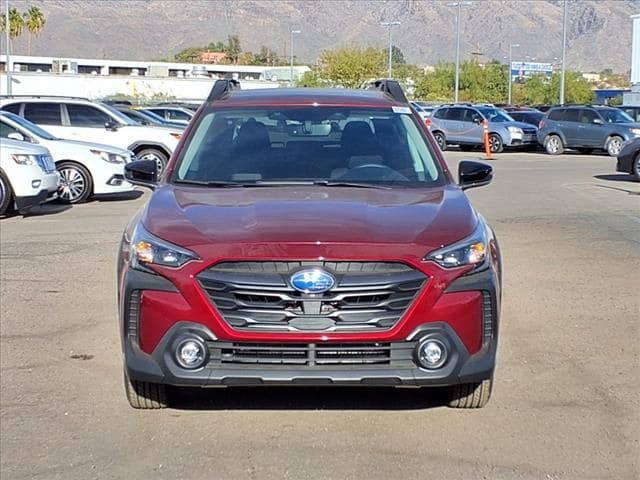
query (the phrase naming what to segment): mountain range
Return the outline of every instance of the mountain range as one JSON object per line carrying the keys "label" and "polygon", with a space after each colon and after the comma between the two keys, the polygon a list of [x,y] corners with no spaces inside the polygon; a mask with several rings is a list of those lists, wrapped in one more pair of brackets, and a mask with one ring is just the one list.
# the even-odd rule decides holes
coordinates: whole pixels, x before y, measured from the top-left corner
{"label": "mountain range", "polygon": [[[430,0],[44,0],[9,0],[11,5],[25,12],[29,6],[37,6],[44,12],[47,22],[41,34],[33,40],[32,54],[59,57],[104,58],[141,60],[168,59],[175,53],[185,48],[225,39],[231,34],[239,35],[243,50],[256,52],[264,44],[284,56],[289,54],[290,29],[301,30],[294,38],[294,52],[301,62],[313,64],[323,50],[340,46],[357,45],[388,46],[388,31],[380,22],[397,20],[402,24],[393,28],[393,43],[401,49],[407,61],[421,65],[430,65],[455,59],[457,8],[446,1]],[[558,62],[561,56],[563,0],[475,0],[461,8],[461,58],[495,59],[506,61],[510,44],[519,44],[513,50],[513,61]],[[619,72],[630,70],[632,24],[631,15],[640,13],[640,0],[568,0],[567,68],[585,71],[599,71],[606,68]],[[15,53],[26,54],[27,42],[25,33],[15,42]]]}

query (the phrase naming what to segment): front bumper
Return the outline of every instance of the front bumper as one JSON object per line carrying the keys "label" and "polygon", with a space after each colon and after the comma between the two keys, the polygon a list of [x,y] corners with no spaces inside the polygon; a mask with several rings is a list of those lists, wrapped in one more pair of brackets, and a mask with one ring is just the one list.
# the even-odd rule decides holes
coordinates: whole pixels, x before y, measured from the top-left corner
{"label": "front bumper", "polygon": [[29,196],[15,197],[15,201],[16,209],[19,213],[26,213],[34,207],[49,201],[55,200],[58,196],[58,191],[56,187],[56,190],[51,191],[46,189],[41,190],[37,195]]}
{"label": "front bumper", "polygon": [[[146,290],[177,292],[177,288],[163,277],[129,269],[122,278],[120,303],[122,342],[126,371],[132,380],[181,386],[214,387],[272,385],[294,385],[317,386],[337,385],[388,386],[442,386],[481,381],[492,376],[495,365],[497,345],[500,289],[498,278],[492,268],[478,273],[460,278],[448,286],[446,293],[483,291],[482,345],[475,353],[470,354],[462,339],[445,319],[421,324],[407,336],[389,341],[373,341],[363,336],[362,341],[302,341],[293,336],[286,342],[248,340],[244,341],[220,339],[204,324],[177,318],[150,353],[144,352],[139,343],[141,302],[140,292]],[[187,337],[200,339],[206,346],[208,357],[203,367],[195,370],[181,368],[173,356],[177,345]],[[422,341],[436,337],[448,350],[448,359],[441,368],[430,370],[420,367],[417,358],[417,348]],[[375,358],[362,355],[362,350],[377,352]],[[292,362],[290,357],[291,349],[299,353]],[[158,322],[163,321],[159,312]]]}

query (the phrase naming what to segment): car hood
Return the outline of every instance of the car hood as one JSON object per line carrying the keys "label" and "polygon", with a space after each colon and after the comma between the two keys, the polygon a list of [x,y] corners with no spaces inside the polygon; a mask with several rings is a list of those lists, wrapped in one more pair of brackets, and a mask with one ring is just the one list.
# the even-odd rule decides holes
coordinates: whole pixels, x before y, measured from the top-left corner
{"label": "car hood", "polygon": [[155,191],[149,201],[141,221],[150,232],[163,239],[184,247],[222,243],[226,244],[245,243],[320,243],[411,244],[425,246],[428,250],[452,243],[471,234],[477,222],[476,215],[462,191],[456,186],[428,189],[372,189],[341,187],[316,187],[204,188],[166,185]]}
{"label": "car hood", "polygon": [[97,150],[124,156],[128,158],[131,153],[127,150],[109,145],[83,141],[70,140],[58,138],[54,140],[42,140],[42,144],[51,150],[56,149],[61,150],[61,149],[78,151],[79,152],[88,153],[87,150]]}
{"label": "car hood", "polygon": [[538,128],[531,124],[525,122],[521,122],[515,121],[513,122],[502,122],[502,124],[506,127],[517,127],[522,129],[527,128],[527,129],[534,128]]}
{"label": "car hood", "polygon": [[624,123],[615,123],[610,125],[614,125],[626,128],[640,128],[640,123],[632,122],[628,122]]}

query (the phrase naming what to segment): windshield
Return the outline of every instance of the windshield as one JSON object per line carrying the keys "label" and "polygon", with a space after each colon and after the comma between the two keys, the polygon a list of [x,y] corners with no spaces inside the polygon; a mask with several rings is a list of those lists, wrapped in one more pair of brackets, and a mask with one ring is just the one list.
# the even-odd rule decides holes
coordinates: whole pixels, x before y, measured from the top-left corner
{"label": "windshield", "polygon": [[606,122],[611,123],[634,123],[634,119],[626,113],[620,110],[611,108],[612,109],[603,109],[599,111],[602,116]]}
{"label": "windshield", "polygon": [[57,138],[48,132],[37,125],[24,118],[9,112],[4,111],[0,114],[26,130],[37,137],[47,140],[56,140]]}
{"label": "windshield", "polygon": [[135,126],[139,126],[140,124],[131,119],[115,108],[108,104],[100,103],[105,108],[117,118],[122,124],[126,125]]}
{"label": "windshield", "polygon": [[264,108],[211,110],[203,116],[185,148],[173,177],[173,181],[218,186],[226,182],[232,186],[279,184],[340,184],[357,182],[361,185],[414,186],[420,187],[440,185],[445,181],[438,162],[411,114],[406,111],[398,114],[391,109],[354,109],[334,107],[270,107]]}
{"label": "windshield", "polygon": [[494,108],[486,107],[482,107],[477,109],[485,116],[485,118],[491,122],[511,122],[515,120],[505,112],[501,110]]}

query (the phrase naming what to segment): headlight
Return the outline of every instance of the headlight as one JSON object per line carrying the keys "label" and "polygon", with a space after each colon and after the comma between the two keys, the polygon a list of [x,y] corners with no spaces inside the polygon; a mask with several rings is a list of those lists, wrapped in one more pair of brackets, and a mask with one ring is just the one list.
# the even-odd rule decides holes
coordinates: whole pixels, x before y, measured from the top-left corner
{"label": "headlight", "polygon": [[517,127],[508,127],[509,132],[513,135],[519,135],[521,136],[523,134],[523,130],[521,128]]}
{"label": "headlight", "polygon": [[91,152],[97,156],[102,160],[109,163],[117,164],[121,164],[125,163],[125,157],[120,155],[103,151],[97,150],[91,150]]}
{"label": "headlight", "polygon": [[188,262],[199,258],[195,253],[181,247],[172,244],[154,236],[145,229],[142,224],[138,224],[135,229],[130,247],[130,260],[132,268],[143,269],[147,265],[157,265],[176,268],[182,266]]}
{"label": "headlight", "polygon": [[640,128],[631,128],[630,131],[630,133],[636,136],[640,136]]}
{"label": "headlight", "polygon": [[10,156],[14,161],[14,162],[20,165],[36,165],[37,163],[37,159],[35,155],[18,154],[12,155]]}
{"label": "headlight", "polygon": [[428,254],[424,259],[428,261],[433,261],[445,268],[451,268],[468,265],[473,265],[478,266],[484,263],[487,256],[488,248],[488,238],[485,223],[479,219],[478,224],[474,232],[468,237],[451,245],[441,248]]}

